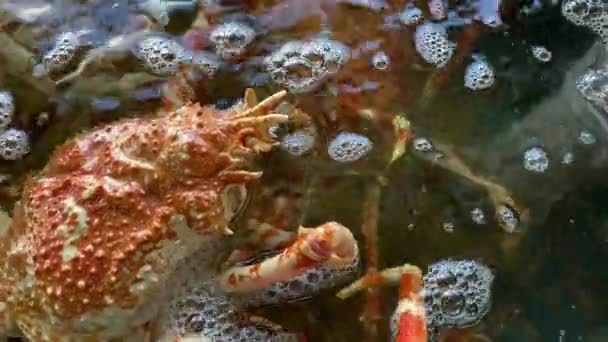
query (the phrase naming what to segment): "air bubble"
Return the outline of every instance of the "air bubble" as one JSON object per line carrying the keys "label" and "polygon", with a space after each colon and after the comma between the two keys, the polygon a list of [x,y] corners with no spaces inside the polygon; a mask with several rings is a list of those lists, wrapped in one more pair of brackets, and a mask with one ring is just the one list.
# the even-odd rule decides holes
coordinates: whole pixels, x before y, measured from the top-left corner
{"label": "air bubble", "polygon": [[136,45],[135,54],[142,62],[144,67],[156,75],[163,76],[173,75],[179,71],[180,65],[192,62],[193,55],[177,42],[167,37],[154,35],[143,39]]}
{"label": "air bubble", "polygon": [[431,18],[438,21],[447,18],[448,6],[448,4],[446,0],[429,0],[428,5]]}
{"label": "air bubble", "polygon": [[14,118],[15,106],[14,99],[11,93],[7,91],[0,91],[0,131],[4,130],[11,122]]}
{"label": "air bubble", "polygon": [[539,61],[545,63],[549,62],[552,58],[552,53],[546,48],[542,46],[533,46],[531,49],[533,56]]}
{"label": "air bubble", "polygon": [[485,214],[481,208],[473,208],[475,209],[471,210],[471,218],[475,224],[483,225],[487,223],[486,219]]}
{"label": "air bubble", "polygon": [[53,48],[46,53],[42,58],[42,63],[34,67],[33,76],[38,77],[46,76],[51,73],[63,72],[74,60],[81,44],[80,43],[79,36],[87,31],[79,32],[73,32],[69,31],[59,34],[54,42]]}
{"label": "air bubble", "polygon": [[11,128],[6,130],[0,134],[0,157],[6,160],[17,160],[22,158],[30,152],[29,138],[27,132],[17,129]]}
{"label": "air bubble", "polygon": [[309,129],[302,129],[294,132],[285,136],[281,141],[281,147],[289,153],[294,156],[300,156],[304,155],[310,151],[314,147],[315,141],[315,136],[313,132]]}
{"label": "air bubble", "polygon": [[587,100],[593,104],[598,106],[608,112],[608,69],[603,69],[593,70],[593,69],[587,71],[576,79],[576,87],[580,94]]}
{"label": "air bubble", "polygon": [[446,222],[442,223],[442,229],[447,233],[454,233],[455,229],[455,226],[453,222]]}
{"label": "air bubble", "polygon": [[371,62],[373,67],[379,70],[384,70],[388,69],[390,62],[388,55],[382,51],[380,51],[375,53],[372,57],[372,61]]}
{"label": "air bubble", "polygon": [[433,146],[430,140],[426,138],[422,137],[420,137],[414,139],[413,144],[415,150],[421,152],[429,152],[433,150]]}
{"label": "air bubble", "polygon": [[503,205],[498,208],[496,215],[500,225],[505,231],[510,233],[514,232],[517,227],[519,220],[516,212],[511,208]]}
{"label": "air bubble", "polygon": [[561,163],[565,165],[569,165],[573,163],[574,161],[574,155],[572,152],[568,152],[564,154],[562,158]]}
{"label": "air bubble", "polygon": [[210,34],[210,41],[214,43],[218,55],[225,59],[234,59],[244,54],[250,44],[256,38],[256,32],[252,27],[240,22],[229,22],[217,26]]}
{"label": "air bubble", "polygon": [[446,28],[444,26],[434,23],[427,22],[420,25],[416,28],[415,39],[415,46],[417,51],[425,61],[438,67],[442,67],[445,66],[453,54],[456,46],[456,44],[448,40],[448,36]]}
{"label": "air bubble", "polygon": [[470,89],[474,91],[484,90],[489,88],[493,85],[495,81],[495,77],[494,70],[485,58],[479,57],[469,65],[467,67],[465,71],[464,82],[465,87]]}
{"label": "air bubble", "polygon": [[341,163],[353,162],[359,160],[368,154],[373,149],[373,144],[366,136],[354,133],[346,132],[342,132],[337,135],[330,143],[328,147],[328,153],[330,158]]}
{"label": "air bubble", "polygon": [[443,260],[431,265],[423,278],[424,284],[424,293],[433,293],[434,295],[425,297],[425,309],[429,328],[452,327],[465,328],[476,324],[488,313],[491,303],[491,289],[494,277],[489,268],[473,260]]}
{"label": "air bubble", "polygon": [[542,148],[538,147],[534,147],[524,152],[524,160],[523,164],[525,169],[532,172],[541,173],[546,171],[549,165],[549,161],[548,157],[546,153]]}
{"label": "air bubble", "polygon": [[596,34],[600,36],[604,43],[608,43],[608,27],[605,25],[608,20],[608,4],[601,0],[567,0],[562,2],[562,15],[567,19],[576,25],[587,27]]}
{"label": "air bubble", "polygon": [[400,22],[407,26],[412,26],[420,24],[424,21],[424,16],[422,10],[416,7],[410,5],[403,10],[399,15]]}
{"label": "air bubble", "polygon": [[587,145],[591,145],[596,143],[596,139],[594,135],[591,133],[587,131],[581,131],[578,137],[578,140],[583,144]]}
{"label": "air bubble", "polygon": [[320,38],[309,41],[291,41],[286,43],[280,48],[265,59],[266,68],[274,82],[288,89],[293,93],[308,93],[316,90],[329,78],[337,73],[350,58],[350,49],[345,45],[338,41]]}

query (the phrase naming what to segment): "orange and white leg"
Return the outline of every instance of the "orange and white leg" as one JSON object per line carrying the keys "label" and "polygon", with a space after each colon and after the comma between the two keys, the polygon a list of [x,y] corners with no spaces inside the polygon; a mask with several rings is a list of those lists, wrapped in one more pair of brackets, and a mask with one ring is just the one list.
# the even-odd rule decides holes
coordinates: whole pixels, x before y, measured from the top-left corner
{"label": "orange and white leg", "polygon": [[391,320],[391,328],[394,341],[399,342],[427,342],[427,332],[423,298],[421,293],[423,287],[422,272],[418,267],[407,264],[402,266],[388,269],[375,273],[368,274],[354,283],[338,292],[337,296],[343,299],[347,298],[362,290],[382,285],[394,285],[399,284],[399,302]]}
{"label": "orange and white leg", "polygon": [[275,283],[292,279],[315,267],[324,266],[336,268],[352,264],[358,257],[358,249],[356,241],[351,233],[347,228],[336,222],[329,222],[315,228],[308,228],[300,227],[295,242],[276,255],[253,265],[233,267],[223,272],[217,281],[221,289],[229,293],[243,293],[261,291]]}

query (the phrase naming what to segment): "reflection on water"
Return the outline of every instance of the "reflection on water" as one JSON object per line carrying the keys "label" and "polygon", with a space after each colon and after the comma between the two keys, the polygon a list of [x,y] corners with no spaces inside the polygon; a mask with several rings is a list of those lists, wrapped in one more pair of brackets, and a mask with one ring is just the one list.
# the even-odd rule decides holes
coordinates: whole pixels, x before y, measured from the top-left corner
{"label": "reflection on water", "polygon": [[[603,177],[608,165],[608,88],[605,46],[607,19],[604,2],[581,0],[516,2],[507,0],[425,1],[284,0],[252,1],[86,1],[5,0],[0,6],[0,205],[9,214],[22,192],[23,182],[46,164],[52,151],[66,140],[101,123],[170,112],[191,100],[214,106],[218,110],[249,105],[244,90],[252,87],[260,100],[282,89],[289,90],[288,103],[277,108],[296,122],[269,128],[281,143],[257,163],[265,171],[260,183],[248,190],[246,207],[234,221],[234,230],[252,230],[274,224],[293,233],[300,224],[310,227],[334,220],[351,229],[361,249],[362,273],[412,263],[425,271],[426,295],[430,290],[429,277],[448,259],[467,259],[493,286],[481,296],[491,293],[491,305],[484,307],[437,279],[430,282],[449,289],[424,300],[455,314],[440,320],[480,315],[464,324],[440,324],[432,305],[426,306],[444,341],[608,341],[606,275],[602,261],[608,250],[608,217],[604,205],[608,199],[608,185]],[[384,287],[340,301],[331,290],[304,299],[261,309],[259,314],[293,331],[304,333],[309,341],[385,341],[391,338],[389,321],[398,301],[396,288]],[[0,236],[9,229],[4,213],[0,218]]]}

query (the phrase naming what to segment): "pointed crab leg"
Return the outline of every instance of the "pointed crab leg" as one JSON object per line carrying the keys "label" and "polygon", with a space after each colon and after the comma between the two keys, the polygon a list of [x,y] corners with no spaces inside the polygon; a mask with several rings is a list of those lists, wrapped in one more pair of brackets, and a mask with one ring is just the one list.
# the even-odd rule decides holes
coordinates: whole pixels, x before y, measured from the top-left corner
{"label": "pointed crab leg", "polygon": [[281,101],[287,95],[287,91],[283,90],[276,93],[266,98],[260,103],[256,103],[257,99],[253,93],[248,88],[245,93],[245,102],[248,106],[250,105],[254,105],[253,107],[241,113],[233,115],[232,118],[236,119],[257,117],[265,115],[272,109],[278,106]]}
{"label": "pointed crab leg", "polygon": [[422,271],[416,266],[405,264],[404,266],[387,269],[380,272],[370,273],[337,293],[338,298],[344,299],[349,297],[360,291],[382,285],[392,285],[399,284],[399,300],[398,305],[393,315],[396,325],[394,334],[396,342],[427,342],[427,336],[426,323],[423,300],[421,295],[421,291],[423,286],[422,277]]}
{"label": "pointed crab leg", "polygon": [[228,269],[219,277],[218,282],[221,288],[227,292],[252,292],[261,290],[277,282],[289,280],[311,268],[323,265],[338,267],[352,263],[358,256],[357,244],[352,234],[347,228],[336,222],[328,222],[316,228],[308,228],[300,227],[296,241],[277,255],[254,265],[235,267]]}

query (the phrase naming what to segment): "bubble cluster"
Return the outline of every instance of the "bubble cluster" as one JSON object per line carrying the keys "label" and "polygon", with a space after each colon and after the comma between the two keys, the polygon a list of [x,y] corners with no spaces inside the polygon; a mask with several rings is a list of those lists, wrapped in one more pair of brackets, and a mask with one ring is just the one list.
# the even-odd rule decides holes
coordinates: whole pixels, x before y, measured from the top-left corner
{"label": "bubble cluster", "polygon": [[83,32],[75,32],[69,31],[60,34],[56,37],[52,49],[45,53],[42,58],[42,63],[36,66],[35,67],[33,72],[35,77],[40,77],[52,73],[63,72],[67,67],[73,63],[78,51],[81,46],[80,36],[81,36]]}
{"label": "bubble cluster", "polygon": [[417,137],[419,138],[415,138],[413,142],[413,146],[416,151],[423,152],[429,152],[433,150],[433,146],[430,140],[426,138],[422,137]]}
{"label": "bubble cluster", "polygon": [[341,132],[328,144],[328,154],[332,160],[342,163],[353,162],[359,160],[368,154],[373,148],[373,143],[366,136],[354,133],[346,132]]}
{"label": "bubble cluster", "polygon": [[166,76],[175,74],[179,69],[180,65],[192,62],[192,54],[176,41],[160,35],[154,35],[145,38],[138,42],[134,52],[137,57],[143,64],[146,69],[155,74],[161,76]]}
{"label": "bubble cluster", "polygon": [[445,66],[453,54],[456,47],[456,44],[448,40],[448,36],[446,28],[439,24],[427,22],[420,25],[416,28],[415,39],[415,48],[420,55],[425,61],[438,67],[442,67]]}
{"label": "bubble cluster", "polygon": [[29,139],[28,135],[25,131],[13,128],[10,128],[0,133],[0,157],[6,160],[17,160],[22,158],[29,153],[30,149]]}
{"label": "bubble cluster", "polygon": [[390,60],[387,54],[382,51],[377,51],[372,57],[372,58],[371,62],[373,67],[379,70],[387,70],[390,64]]}
{"label": "bubble cluster", "polygon": [[423,293],[427,318],[427,324],[432,327],[467,327],[477,324],[489,311],[491,304],[491,293],[494,276],[488,267],[472,260],[450,260],[440,261],[429,266],[428,272],[423,276],[424,286]]}
{"label": "bubble cluster", "polygon": [[608,110],[608,69],[592,69],[587,71],[577,78],[576,87],[580,94],[587,100],[605,110]]}
{"label": "bubble cluster", "polygon": [[552,58],[552,53],[546,48],[542,46],[533,46],[531,49],[532,55],[539,61],[545,63],[549,62]]}
{"label": "bubble cluster", "polygon": [[0,131],[4,130],[11,122],[13,120],[15,109],[14,99],[11,93],[7,91],[0,91]]}
{"label": "bubble cluster", "polygon": [[583,26],[588,28],[601,37],[604,42],[608,42],[608,27],[605,22],[608,22],[608,3],[601,0],[564,0],[561,9],[564,17],[576,25]]}
{"label": "bubble cluster", "polygon": [[310,151],[314,147],[315,143],[315,136],[314,132],[310,129],[301,129],[286,135],[282,138],[281,143],[281,147],[290,154],[294,156],[300,156],[304,155]]}
{"label": "bubble cluster", "polygon": [[506,232],[510,233],[514,232],[517,227],[519,223],[519,218],[517,213],[514,209],[504,205],[501,205],[497,210],[496,215],[498,221],[500,225]]}
{"label": "bubble cluster", "polygon": [[232,342],[251,341],[267,341],[278,336],[274,331],[256,326],[254,322],[249,322],[243,313],[243,309],[236,301],[229,297],[221,294],[213,294],[199,290],[173,303],[171,308],[173,325],[178,335],[184,339],[193,338],[207,340]]}
{"label": "bubble cluster", "polygon": [[548,168],[549,164],[549,159],[546,153],[542,148],[538,147],[534,147],[525,151],[523,164],[525,169],[532,172],[542,173]]}
{"label": "bubble cluster", "polygon": [[490,88],[495,82],[495,77],[494,70],[485,58],[476,58],[472,63],[468,65],[465,71],[464,79],[464,83],[465,87],[474,91],[484,90]]}
{"label": "bubble cluster", "polygon": [[320,38],[309,41],[291,41],[286,43],[280,48],[265,59],[266,69],[270,74],[273,81],[281,86],[285,87],[294,93],[305,93],[315,91],[330,77],[336,74],[341,68],[350,58],[350,49],[340,42],[323,38]]}
{"label": "bubble cluster", "polygon": [[302,298],[307,298],[322,291],[343,285],[353,280],[358,266],[358,258],[354,262],[335,268],[327,266],[320,266],[312,268],[293,278],[287,281],[275,283],[264,290],[258,297],[254,299],[254,304],[278,304],[292,301],[296,301]]}
{"label": "bubble cluster", "polygon": [[399,15],[399,19],[401,23],[407,26],[411,26],[418,25],[424,21],[424,15],[422,11],[418,8],[409,4]]}
{"label": "bubble cluster", "polygon": [[236,21],[224,23],[216,27],[210,34],[210,39],[215,45],[216,52],[221,58],[228,59],[233,59],[242,55],[250,44],[256,37],[256,33],[253,28],[243,23]]}

